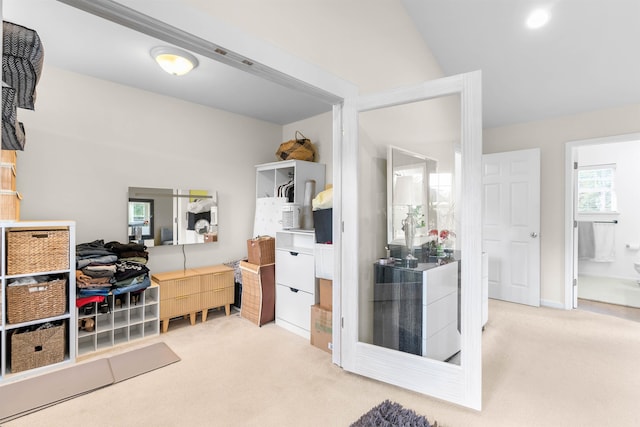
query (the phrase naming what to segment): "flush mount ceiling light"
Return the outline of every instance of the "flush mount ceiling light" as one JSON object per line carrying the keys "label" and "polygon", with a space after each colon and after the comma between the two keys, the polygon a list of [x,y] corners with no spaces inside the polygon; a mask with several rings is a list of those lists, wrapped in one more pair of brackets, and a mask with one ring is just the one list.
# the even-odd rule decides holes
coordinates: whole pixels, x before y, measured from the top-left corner
{"label": "flush mount ceiling light", "polygon": [[186,74],[199,65],[196,57],[186,51],[171,47],[160,46],[151,49],[151,55],[164,71],[170,74],[178,76]]}
{"label": "flush mount ceiling light", "polygon": [[543,27],[549,21],[550,17],[548,10],[540,8],[533,11],[528,15],[526,22],[527,27],[531,29],[537,29]]}

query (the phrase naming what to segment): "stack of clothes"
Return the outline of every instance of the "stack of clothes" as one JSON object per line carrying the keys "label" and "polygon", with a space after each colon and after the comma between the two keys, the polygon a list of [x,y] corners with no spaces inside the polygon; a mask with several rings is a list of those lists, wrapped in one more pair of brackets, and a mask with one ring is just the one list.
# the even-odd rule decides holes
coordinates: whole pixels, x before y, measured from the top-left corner
{"label": "stack of clothes", "polygon": [[117,295],[129,292],[141,291],[150,286],[149,270],[146,266],[148,259],[148,254],[146,246],[135,243],[128,243],[110,242],[105,244],[103,240],[96,240],[92,242],[79,244],[76,247],[76,285],[78,289],[78,297],[85,297],[99,295]]}

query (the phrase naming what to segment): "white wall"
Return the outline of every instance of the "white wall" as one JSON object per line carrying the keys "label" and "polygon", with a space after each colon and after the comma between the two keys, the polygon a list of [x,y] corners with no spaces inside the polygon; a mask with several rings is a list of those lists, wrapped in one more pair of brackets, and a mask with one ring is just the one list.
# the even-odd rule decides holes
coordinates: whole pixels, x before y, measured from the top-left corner
{"label": "white wall", "polygon": [[618,224],[613,225],[615,241],[615,260],[611,262],[596,262],[585,260],[579,260],[578,270],[579,274],[604,277],[612,277],[635,280],[639,276],[633,265],[639,254],[637,250],[630,250],[626,248],[626,244],[640,245],[640,197],[638,197],[638,184],[640,180],[640,141],[613,143],[582,146],[577,149],[579,166],[610,164],[616,164],[615,189],[617,197],[617,205],[619,214],[600,218],[591,216],[590,220],[618,220]]}
{"label": "white wall", "polygon": [[[21,220],[69,219],[77,221],[77,243],[99,240],[126,242],[127,190],[129,186],[171,188],[203,188],[217,191],[219,203],[219,241],[213,244],[184,246],[187,268],[230,261],[246,256],[246,240],[251,237],[255,204],[255,174],[254,165],[272,161],[282,134],[281,126],[268,123],[58,69],[46,64],[38,87],[38,97],[35,111],[20,110],[20,120],[24,122],[27,136],[25,151],[18,154],[17,188],[23,195]],[[158,272],[183,268],[182,247],[150,247],[150,269]]]}
{"label": "white wall", "polygon": [[548,120],[520,124],[496,128],[485,129],[483,135],[484,153],[491,153],[541,147],[541,299],[544,304],[556,306],[564,306],[564,258],[565,254],[564,239],[564,205],[565,197],[564,188],[565,146],[567,142],[615,135],[635,133],[640,131],[640,105],[629,106],[569,116]]}

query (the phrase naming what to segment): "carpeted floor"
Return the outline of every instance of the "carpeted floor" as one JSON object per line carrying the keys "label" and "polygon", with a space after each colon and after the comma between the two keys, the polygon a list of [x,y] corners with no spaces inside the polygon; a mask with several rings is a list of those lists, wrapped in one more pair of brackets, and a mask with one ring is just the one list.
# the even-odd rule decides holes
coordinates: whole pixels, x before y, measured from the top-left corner
{"label": "carpeted floor", "polygon": [[86,363],[79,363],[69,367],[30,377],[20,381],[4,384],[0,388],[0,422],[5,422],[29,414],[94,391],[174,363],[181,359],[163,342],[153,344],[123,352],[110,357],[90,361]]}
{"label": "carpeted floor", "polygon": [[439,427],[536,427],[540,426],[633,427],[640,425],[638,406],[640,376],[637,372],[640,349],[640,323],[580,310],[567,311],[542,307],[538,308],[490,300],[488,322],[482,336],[483,369],[482,412],[474,411],[347,372],[332,364],[330,354],[310,345],[308,341],[271,323],[258,327],[234,312],[228,317],[221,311],[210,311],[207,321],[191,326],[188,320],[176,320],[166,333],[148,342],[163,341],[182,358],[179,362],[75,398],[6,423],[3,427],[147,426],[178,427],[192,425],[278,427],[347,427],[386,398],[437,422]]}

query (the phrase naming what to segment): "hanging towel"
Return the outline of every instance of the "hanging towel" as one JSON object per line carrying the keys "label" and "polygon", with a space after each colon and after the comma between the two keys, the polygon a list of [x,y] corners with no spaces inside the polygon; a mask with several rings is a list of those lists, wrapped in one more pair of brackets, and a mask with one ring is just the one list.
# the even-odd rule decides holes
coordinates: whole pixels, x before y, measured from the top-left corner
{"label": "hanging towel", "polygon": [[595,255],[593,261],[598,262],[611,262],[615,261],[615,223],[594,223],[593,225],[595,249]]}
{"label": "hanging towel", "polygon": [[592,260],[595,256],[595,246],[594,233],[593,222],[587,221],[578,221],[578,255],[579,259],[585,259]]}

